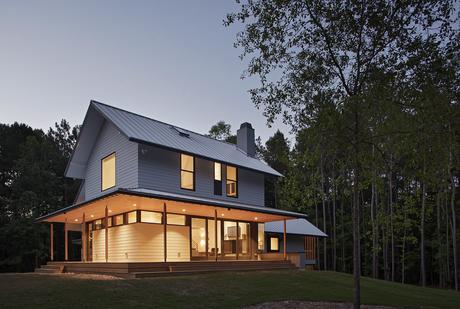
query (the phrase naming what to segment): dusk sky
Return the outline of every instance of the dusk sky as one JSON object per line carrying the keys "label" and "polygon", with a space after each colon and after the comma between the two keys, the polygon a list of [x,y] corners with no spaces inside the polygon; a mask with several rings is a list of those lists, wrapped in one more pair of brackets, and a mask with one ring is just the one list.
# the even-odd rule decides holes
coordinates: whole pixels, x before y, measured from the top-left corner
{"label": "dusk sky", "polygon": [[91,99],[96,100],[201,133],[206,133],[213,124],[220,120],[230,123],[234,133],[241,122],[250,121],[256,130],[256,136],[261,136],[264,141],[279,128],[286,134],[288,129],[279,122],[272,128],[268,128],[261,110],[256,110],[246,90],[257,85],[257,80],[240,79],[245,66],[238,57],[241,51],[233,47],[238,27],[225,28],[222,22],[226,14],[238,9],[233,1],[0,1],[0,123],[23,122],[35,128],[47,129],[63,117],[73,125],[81,123]]}

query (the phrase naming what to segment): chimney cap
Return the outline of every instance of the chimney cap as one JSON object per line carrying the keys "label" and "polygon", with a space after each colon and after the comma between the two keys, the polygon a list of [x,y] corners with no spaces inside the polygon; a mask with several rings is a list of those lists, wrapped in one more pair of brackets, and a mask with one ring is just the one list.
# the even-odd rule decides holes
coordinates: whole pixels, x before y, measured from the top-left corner
{"label": "chimney cap", "polygon": [[251,128],[252,130],[252,126],[251,123],[247,122],[245,122],[241,124],[240,127],[241,128],[248,127],[246,128]]}

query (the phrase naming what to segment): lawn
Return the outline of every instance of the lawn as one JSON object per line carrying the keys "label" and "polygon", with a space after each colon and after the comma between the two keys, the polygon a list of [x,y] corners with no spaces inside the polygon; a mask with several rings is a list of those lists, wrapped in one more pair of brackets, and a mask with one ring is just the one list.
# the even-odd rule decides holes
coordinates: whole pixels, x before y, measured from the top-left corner
{"label": "lawn", "polygon": [[[177,277],[125,280],[99,280],[75,278],[69,275],[11,274],[0,274],[0,308],[33,308],[116,308],[137,307],[204,308],[232,308],[275,300],[292,300],[333,301],[348,302],[352,301],[352,279],[351,275],[330,272],[287,271],[268,271],[264,272],[224,273]],[[415,308],[460,308],[460,293],[437,289],[419,287],[363,278],[362,283],[363,303]]]}

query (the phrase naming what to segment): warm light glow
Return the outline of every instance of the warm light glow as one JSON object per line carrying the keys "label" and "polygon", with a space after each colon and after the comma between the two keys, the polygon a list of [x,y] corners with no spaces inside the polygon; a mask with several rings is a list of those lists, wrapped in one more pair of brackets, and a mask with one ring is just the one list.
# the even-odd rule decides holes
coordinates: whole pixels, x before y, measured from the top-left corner
{"label": "warm light glow", "polygon": [[78,219],[73,220],[76,222],[78,222]]}
{"label": "warm light glow", "polygon": [[112,154],[108,156],[103,159],[102,160],[102,183],[102,188],[101,186],[102,191],[113,187],[116,185],[116,160],[115,153]]}
{"label": "warm light glow", "polygon": [[112,210],[108,210],[109,213],[112,213]]}
{"label": "warm light glow", "polygon": [[222,212],[221,216],[224,217],[224,214]]}
{"label": "warm light glow", "polygon": [[183,154],[181,154],[181,188],[183,189],[194,190],[194,158],[191,156]]}
{"label": "warm light glow", "polygon": [[186,212],[186,209],[182,209],[182,212]]}
{"label": "warm light glow", "polygon": [[215,162],[214,165],[214,179],[218,181],[221,181],[222,180],[221,169],[221,163],[219,163]]}
{"label": "warm light glow", "polygon": [[258,219],[258,217],[253,218],[257,221]]}
{"label": "warm light glow", "polygon": [[134,206],[134,207],[138,205],[134,203],[131,205]]}
{"label": "warm light glow", "polygon": [[94,215],[90,215],[91,218],[94,218]]}
{"label": "warm light glow", "polygon": [[233,197],[237,197],[237,168],[232,166],[227,166],[226,172],[227,178],[226,184],[227,196]]}

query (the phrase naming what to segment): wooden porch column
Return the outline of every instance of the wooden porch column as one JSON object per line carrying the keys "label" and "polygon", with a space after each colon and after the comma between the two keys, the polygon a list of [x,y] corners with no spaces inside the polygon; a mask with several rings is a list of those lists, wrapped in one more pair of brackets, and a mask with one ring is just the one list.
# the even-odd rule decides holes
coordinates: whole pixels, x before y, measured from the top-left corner
{"label": "wooden porch column", "polygon": [[217,220],[217,211],[216,209],[214,213],[215,227],[215,260],[217,263],[218,259],[218,241]]}
{"label": "wooden porch column", "polygon": [[105,210],[105,217],[104,221],[105,231],[105,259],[107,263],[108,261],[108,208],[106,205]]}
{"label": "wooden porch column", "polygon": [[65,219],[64,228],[64,233],[65,251],[65,261],[68,261],[68,233],[67,218]]}
{"label": "wooden porch column", "polygon": [[166,203],[164,203],[163,208],[163,218],[164,236],[164,262],[168,261],[167,260],[167,216]]}
{"label": "wooden porch column", "polygon": [[82,222],[82,261],[85,262],[86,262],[86,239],[87,241],[86,234],[86,228],[85,213],[83,213]]}
{"label": "wooden porch column", "polygon": [[284,260],[287,260],[286,243],[286,219],[284,219],[284,225],[283,229],[284,227],[283,236],[283,254]]}
{"label": "wooden porch column", "polygon": [[50,260],[53,261],[54,261],[54,234],[53,223],[51,223],[50,226]]}

